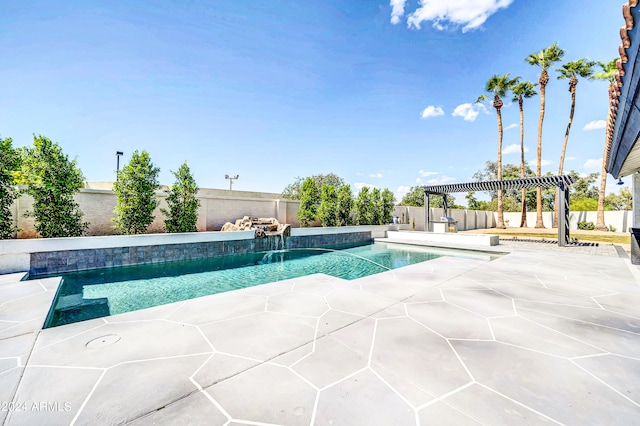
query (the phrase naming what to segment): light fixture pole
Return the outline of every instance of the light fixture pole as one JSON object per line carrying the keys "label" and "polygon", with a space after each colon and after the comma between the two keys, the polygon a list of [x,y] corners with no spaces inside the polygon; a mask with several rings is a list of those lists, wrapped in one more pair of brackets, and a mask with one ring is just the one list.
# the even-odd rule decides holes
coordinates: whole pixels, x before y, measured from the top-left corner
{"label": "light fixture pole", "polygon": [[230,192],[232,189],[233,181],[238,179],[239,177],[239,175],[236,175],[232,177],[227,174],[225,174],[225,179],[228,179],[230,183]]}
{"label": "light fixture pole", "polygon": [[120,158],[123,154],[123,152],[121,151],[116,151],[117,165],[117,170],[116,177],[118,181],[119,168],[120,160]]}

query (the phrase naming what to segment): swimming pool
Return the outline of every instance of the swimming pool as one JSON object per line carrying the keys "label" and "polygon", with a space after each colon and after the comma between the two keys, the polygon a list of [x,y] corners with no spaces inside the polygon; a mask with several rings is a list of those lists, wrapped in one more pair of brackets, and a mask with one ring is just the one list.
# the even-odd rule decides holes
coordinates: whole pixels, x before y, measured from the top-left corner
{"label": "swimming pool", "polygon": [[[52,327],[100,317],[122,313],[286,279],[321,273],[350,280],[437,258],[443,255],[451,255],[476,258],[481,255],[451,250],[436,250],[429,248],[386,243],[376,243],[342,249],[298,249],[225,256],[189,261],[183,261],[91,270],[62,274],[63,279],[45,327]],[[482,255],[485,260],[490,260],[492,256]]]}

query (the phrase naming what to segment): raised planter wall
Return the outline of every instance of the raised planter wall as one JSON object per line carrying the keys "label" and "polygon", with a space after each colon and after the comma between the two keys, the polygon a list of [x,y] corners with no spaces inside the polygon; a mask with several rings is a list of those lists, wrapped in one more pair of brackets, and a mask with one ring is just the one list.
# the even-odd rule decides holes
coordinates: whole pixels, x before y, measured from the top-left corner
{"label": "raised planter wall", "polygon": [[253,231],[223,232],[210,232],[175,234],[155,234],[124,236],[110,236],[17,240],[0,240],[0,273],[27,271],[34,275],[68,272],[83,270],[183,260],[192,260],[218,256],[251,253],[286,248],[302,248],[321,247],[342,244],[355,244],[369,241],[377,236],[384,236],[389,228],[395,230],[403,227],[396,225],[385,226],[356,226],[352,227],[292,229],[290,237],[281,239],[280,235],[255,240]]}

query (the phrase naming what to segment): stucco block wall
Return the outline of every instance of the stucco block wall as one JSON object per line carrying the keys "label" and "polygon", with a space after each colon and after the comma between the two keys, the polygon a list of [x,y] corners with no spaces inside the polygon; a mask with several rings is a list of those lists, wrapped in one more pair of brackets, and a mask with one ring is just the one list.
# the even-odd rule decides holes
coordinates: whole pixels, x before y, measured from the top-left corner
{"label": "stucco block wall", "polygon": [[[629,232],[633,225],[632,221],[633,211],[604,211],[604,217],[605,225],[614,227],[617,232]],[[578,229],[578,222],[592,222],[595,224],[597,220],[597,211],[591,211],[585,212],[581,211],[570,211],[569,221],[570,229],[574,230]],[[504,212],[504,220],[509,220],[509,227],[519,227],[521,218],[521,212]],[[543,212],[542,216],[545,228],[551,228],[553,221],[553,212]],[[536,212],[527,212],[527,228],[534,228],[536,223]],[[497,213],[493,212],[495,219],[497,222]]]}
{"label": "stucco block wall", "polygon": [[[450,209],[449,214],[453,219],[458,221],[458,230],[468,230],[489,228],[495,226],[495,222],[493,218],[493,212],[485,211],[466,210],[458,209]],[[411,225],[413,230],[413,223],[415,222],[415,231],[424,231],[424,207],[396,206],[392,215],[402,220],[404,212],[405,222]],[[430,208],[430,217],[432,221],[439,221],[444,214],[443,208]]]}
{"label": "stucco block wall", "polygon": [[[278,194],[243,191],[234,191],[211,189],[201,189],[198,194],[201,204],[198,213],[197,227],[198,231],[217,231],[227,222],[232,222],[245,216],[256,217],[274,217],[283,223],[288,223],[295,227],[300,226],[296,216],[299,209],[299,201],[279,199]],[[114,227],[113,217],[116,204],[116,196],[110,189],[110,183],[89,183],[90,188],[81,189],[74,197],[84,214],[83,220],[90,223],[85,235],[89,236],[112,235],[118,234]],[[35,232],[34,219],[30,217],[25,217],[25,212],[33,210],[33,198],[23,193],[12,205],[14,224],[28,234]],[[165,218],[160,209],[167,209],[165,191],[157,191],[156,196],[160,202],[154,213],[155,218],[148,231],[150,233],[164,233],[164,222]]]}

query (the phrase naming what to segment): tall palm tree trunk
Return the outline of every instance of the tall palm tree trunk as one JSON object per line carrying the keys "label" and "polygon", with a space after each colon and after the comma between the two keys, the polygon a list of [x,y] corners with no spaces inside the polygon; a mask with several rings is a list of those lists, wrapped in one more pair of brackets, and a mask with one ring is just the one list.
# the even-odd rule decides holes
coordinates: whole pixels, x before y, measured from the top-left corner
{"label": "tall palm tree trunk", "polygon": [[[607,136],[605,136],[605,140],[601,171],[601,177],[598,197],[597,216],[596,221],[595,230],[599,230],[604,231],[608,230],[604,220],[604,201],[606,189],[607,173],[606,169],[607,143]],[[615,92],[611,85],[609,90],[610,98],[610,106],[607,118],[607,125],[612,118],[611,115],[611,106],[615,101],[614,94]]]}
{"label": "tall palm tree trunk", "polygon": [[[569,83],[569,90],[571,94],[571,107],[570,114],[564,139],[563,146],[561,153],[558,175],[562,175],[563,171],[563,166],[565,158],[567,145],[575,110],[576,88],[578,81],[576,77],[572,76]],[[558,212],[559,198],[559,187],[556,192],[554,207],[553,227],[558,227],[559,210]]]}
{"label": "tall palm tree trunk", "polygon": [[[522,178],[526,177],[525,176],[525,167],[524,144],[524,124],[523,101],[523,97],[521,94],[518,99],[519,104],[520,120],[520,131],[521,153],[521,165],[520,169]],[[522,197],[521,218],[520,227],[527,227],[527,220],[526,197],[526,189],[523,187],[521,199]]]}
{"label": "tall palm tree trunk", "polygon": [[[542,130],[545,112],[545,99],[546,85],[549,80],[548,72],[543,68],[539,79],[540,89],[540,112],[538,128],[537,153],[537,159],[536,176],[541,177],[541,167],[542,135]],[[536,190],[536,221],[535,228],[544,228],[544,225],[542,215],[542,190],[539,186]]]}
{"label": "tall palm tree trunk", "polygon": [[[502,149],[503,129],[501,113],[501,108],[503,103],[499,96],[495,95],[493,105],[497,112],[498,130],[498,146],[497,169],[497,179],[502,181]],[[502,190],[498,188],[498,216],[496,228],[501,229],[505,229],[503,209]]]}
{"label": "tall palm tree trunk", "polygon": [[605,224],[604,217],[604,202],[606,187],[607,176],[607,172],[605,167],[606,149],[606,144],[603,154],[603,158],[601,172],[601,177],[598,196],[598,202],[596,224],[594,230],[605,231],[609,230]]}

